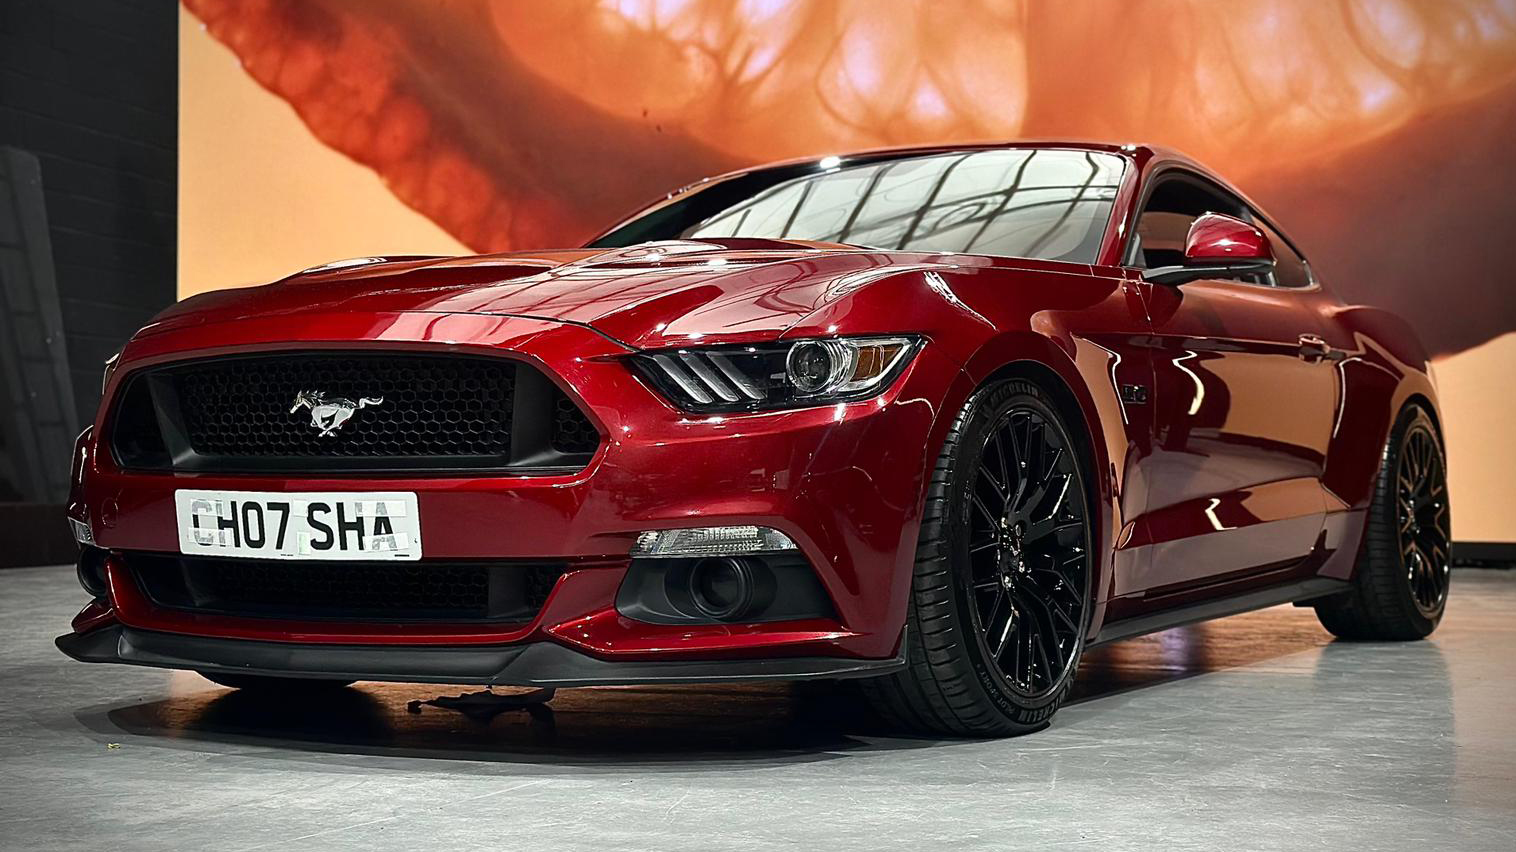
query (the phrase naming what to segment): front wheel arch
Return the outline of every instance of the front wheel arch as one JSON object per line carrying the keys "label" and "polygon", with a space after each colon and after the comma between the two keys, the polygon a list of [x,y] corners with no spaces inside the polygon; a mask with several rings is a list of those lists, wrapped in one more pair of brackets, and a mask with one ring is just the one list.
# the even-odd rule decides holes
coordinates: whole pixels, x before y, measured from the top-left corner
{"label": "front wheel arch", "polygon": [[1101,475],[1103,456],[1096,454],[1097,445],[1103,447],[1104,433],[1097,420],[1086,414],[1086,409],[1072,387],[1062,374],[1041,360],[1022,359],[1007,363],[995,370],[975,387],[970,398],[993,383],[1018,379],[1032,382],[1047,392],[1057,413],[1067,425],[1078,451],[1077,460],[1082,471],[1087,503],[1093,516],[1091,520],[1093,529],[1105,532],[1095,546],[1097,555],[1092,580],[1092,604],[1096,609],[1089,626],[1091,638],[1098,629],[1106,590],[1110,587],[1111,553],[1117,532],[1111,525],[1117,514],[1113,496],[1110,492],[1109,477]]}
{"label": "front wheel arch", "polygon": [[1093,436],[1097,434],[1073,390],[1057,371],[1041,362],[1030,360],[1018,360],[1005,365],[995,371],[974,389],[976,394],[986,386],[1000,381],[1020,379],[1032,382],[1047,392],[1061,418],[1078,433],[1071,435],[1078,446],[1079,459],[1091,505],[1096,506],[1100,504],[1096,481],[1096,472]]}

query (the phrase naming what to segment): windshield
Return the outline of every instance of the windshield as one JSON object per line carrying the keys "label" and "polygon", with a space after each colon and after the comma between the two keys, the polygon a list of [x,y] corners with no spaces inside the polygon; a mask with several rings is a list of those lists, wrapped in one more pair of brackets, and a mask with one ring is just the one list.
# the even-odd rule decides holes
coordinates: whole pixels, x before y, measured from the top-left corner
{"label": "windshield", "polygon": [[591,244],[595,248],[623,247],[654,240],[736,237],[784,239],[839,243],[878,249],[983,254],[1094,263],[1124,169],[1124,160],[1116,155],[1080,150],[1011,148],[955,152],[903,158],[810,163],[750,172],[688,192],[629,221]]}

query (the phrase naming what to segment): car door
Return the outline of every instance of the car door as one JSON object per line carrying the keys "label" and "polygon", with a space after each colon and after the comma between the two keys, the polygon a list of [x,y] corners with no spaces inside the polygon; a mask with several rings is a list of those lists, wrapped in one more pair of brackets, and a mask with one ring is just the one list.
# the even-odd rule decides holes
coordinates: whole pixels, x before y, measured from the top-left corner
{"label": "car door", "polygon": [[[1118,593],[1177,591],[1218,582],[1289,575],[1305,569],[1322,530],[1326,503],[1320,485],[1336,402],[1336,374],[1315,344],[1321,337],[1315,316],[1272,273],[1248,278],[1199,280],[1175,286],[1144,282],[1142,288],[1152,325],[1151,453],[1138,463],[1148,490],[1146,510],[1134,527],[1134,543],[1148,551]],[[1160,176],[1139,218],[1131,264],[1146,267],[1172,265],[1181,254],[1189,223],[1207,211],[1258,221],[1256,215],[1236,198],[1198,175],[1181,171]],[[1295,257],[1287,243],[1277,240],[1276,256]]]}

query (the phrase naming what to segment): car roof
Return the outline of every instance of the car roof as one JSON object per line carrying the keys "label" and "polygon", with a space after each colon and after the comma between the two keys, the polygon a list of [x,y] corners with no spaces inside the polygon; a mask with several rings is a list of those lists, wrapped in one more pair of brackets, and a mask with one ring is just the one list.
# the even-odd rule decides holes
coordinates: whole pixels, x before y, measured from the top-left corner
{"label": "car roof", "polygon": [[1142,143],[1059,139],[1027,139],[977,142],[972,143],[895,146],[839,151],[823,155],[813,155],[757,164],[722,175],[712,176],[712,179],[767,169],[817,163],[830,157],[837,157],[843,160],[869,159],[886,160],[955,152],[1021,148],[1054,149],[1099,152],[1129,157],[1143,165],[1149,162],[1175,162],[1194,168],[1208,175],[1213,174],[1210,170],[1178,150],[1162,146]]}
{"label": "car roof", "polygon": [[1207,167],[1176,149],[1144,143],[1058,139],[1027,139],[976,142],[972,143],[896,146],[859,149],[766,162],[702,178],[668,193],[664,198],[669,199],[707,184],[769,170],[817,164],[833,156],[843,161],[885,161],[937,154],[1002,149],[1050,149],[1097,152],[1121,156],[1133,162],[1139,175],[1148,174],[1154,167],[1175,165],[1190,169],[1216,182],[1241,197],[1246,197],[1229,182]]}

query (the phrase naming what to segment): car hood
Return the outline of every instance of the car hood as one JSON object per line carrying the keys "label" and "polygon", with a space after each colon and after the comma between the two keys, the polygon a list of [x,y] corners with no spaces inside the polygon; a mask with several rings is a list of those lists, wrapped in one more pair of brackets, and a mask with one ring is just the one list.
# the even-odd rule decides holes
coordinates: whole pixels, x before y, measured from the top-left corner
{"label": "car hood", "polygon": [[584,325],[636,349],[691,341],[748,340],[764,334],[779,334],[819,308],[877,278],[944,260],[934,255],[890,253],[821,243],[756,239],[713,239],[657,242],[619,249],[508,253],[456,258],[417,257],[357,259],[314,268],[268,285],[200,294],[169,308],[143,334],[245,318],[332,311],[469,313],[540,318]]}

